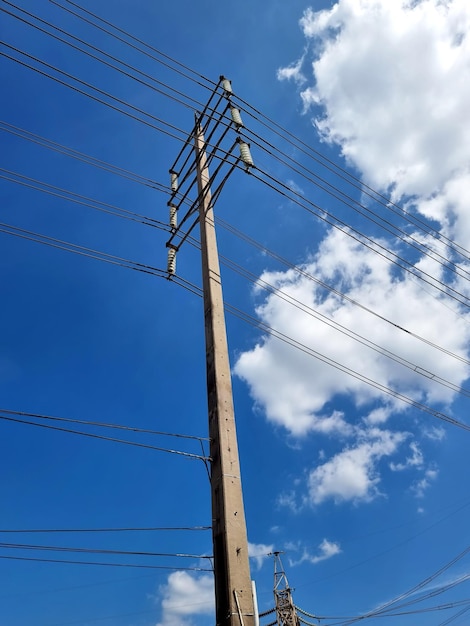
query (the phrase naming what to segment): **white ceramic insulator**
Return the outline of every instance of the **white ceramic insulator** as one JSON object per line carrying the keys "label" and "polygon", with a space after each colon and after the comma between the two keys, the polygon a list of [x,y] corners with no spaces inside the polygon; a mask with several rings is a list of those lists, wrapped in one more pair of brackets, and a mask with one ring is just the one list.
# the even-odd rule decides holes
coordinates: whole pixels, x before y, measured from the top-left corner
{"label": "white ceramic insulator", "polygon": [[247,167],[253,166],[254,164],[251,154],[249,145],[245,142],[241,141],[239,144],[240,155],[242,160]]}
{"label": "white ceramic insulator", "polygon": [[178,189],[178,178],[176,173],[174,172],[170,172],[171,178],[171,188],[172,192],[176,192]]}
{"label": "white ceramic insulator", "polygon": [[229,80],[225,78],[222,81],[222,87],[226,93],[226,94],[231,95],[233,94],[233,92],[230,80]]}
{"label": "white ceramic insulator", "polygon": [[239,127],[243,127],[244,126],[239,109],[235,107],[230,107],[231,118],[234,123]]}
{"label": "white ceramic insulator", "polygon": [[174,275],[176,272],[176,250],[173,248],[169,248],[168,251],[168,257],[167,270],[169,274]]}
{"label": "white ceramic insulator", "polygon": [[170,204],[169,207],[169,224],[171,228],[176,229],[177,227],[177,210],[176,206]]}

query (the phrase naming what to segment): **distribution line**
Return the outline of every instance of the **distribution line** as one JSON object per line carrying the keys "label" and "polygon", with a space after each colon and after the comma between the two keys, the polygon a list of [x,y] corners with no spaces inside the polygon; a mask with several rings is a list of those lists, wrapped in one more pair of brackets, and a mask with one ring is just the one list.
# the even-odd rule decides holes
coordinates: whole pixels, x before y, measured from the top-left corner
{"label": "distribution line", "polygon": [[167,274],[166,270],[128,260],[127,259],[68,242],[6,224],[0,222],[0,232],[37,243],[76,254],[85,257],[93,259],[145,273],[162,278],[167,278]]}
{"label": "distribution line", "polygon": [[55,186],[49,184],[13,171],[0,168],[0,178],[29,188],[85,206],[89,207],[102,212],[150,226],[166,231],[170,231],[169,225],[159,220],[107,203]]}
{"label": "distribution line", "polygon": [[422,270],[417,270],[411,262],[390,250],[379,242],[365,235],[342,220],[332,215],[317,204],[305,198],[267,172],[256,168],[263,176],[259,176],[256,172],[250,172],[252,176],[280,195],[286,198],[329,225],[356,241],[387,261],[393,264],[464,306],[470,309],[470,298],[457,290],[430,275]]}
{"label": "distribution line", "polygon": [[76,564],[79,565],[105,566],[110,567],[121,567],[147,569],[160,570],[185,571],[209,572],[213,572],[213,568],[192,567],[179,567],[158,565],[123,563],[100,562],[92,561],[83,561],[59,559],[38,558],[32,557],[25,557],[5,555],[0,555],[0,559],[4,559],[20,561],[27,561],[49,563]]}
{"label": "distribution line", "polygon": [[[204,88],[212,91],[216,83],[196,72],[187,66],[140,39],[130,34],[126,31],[118,27],[81,6],[69,0],[64,0],[69,4],[79,9],[85,14],[90,16],[115,30],[115,31],[124,35],[131,40],[159,55],[172,63],[186,71],[181,71],[145,50],[142,49],[103,27],[88,19],[82,15],[64,6],[55,0],[48,0],[53,4],[72,15],[87,23],[127,45],[133,49],[138,51],[162,65],[188,79]],[[187,72],[194,74],[207,83],[206,85],[191,77]]]}
{"label": "distribution line", "polygon": [[[367,195],[375,201],[409,221],[441,241],[446,240],[455,252],[462,251],[469,255],[469,251],[451,240],[422,220],[410,214],[388,198],[368,185],[334,162],[321,153],[317,151],[258,110],[245,100],[233,94],[232,96],[241,102],[246,106],[251,117],[292,145],[298,148],[308,156],[315,159],[321,165],[342,178],[346,182]],[[136,38],[132,35],[73,2],[66,0],[70,4],[103,23],[113,28],[131,39],[140,43],[170,61],[175,65],[182,67],[190,73],[203,79],[209,85],[203,85],[188,74],[183,74],[186,78],[208,89],[212,90],[216,83],[196,72],[192,69],[184,65],[169,55],[163,53],[159,50]],[[59,3],[52,0],[54,4],[71,13],[83,20],[83,16],[68,9]],[[101,29],[97,24],[89,20],[85,20],[94,27]],[[151,56],[157,63],[162,63],[161,59]],[[111,36],[117,38],[115,33],[105,30]],[[144,54],[148,54],[140,48],[135,48]],[[125,43],[131,45],[127,40],[119,39]],[[174,67],[164,64],[171,69],[177,71]],[[259,117],[266,119],[268,123],[262,121]],[[256,137],[261,138],[253,133]]]}
{"label": "distribution line", "polygon": [[202,531],[211,530],[211,526],[170,527],[167,527],[134,527],[118,528],[114,527],[104,528],[66,528],[44,529],[0,529],[0,533],[8,533],[12,534],[25,533],[27,534],[32,533],[102,533],[125,532],[142,532],[165,531]]}
{"label": "distribution line", "polygon": [[[226,304],[227,310],[247,323],[268,333],[309,355],[338,369],[385,393],[446,422],[450,423],[466,430],[470,430],[470,426],[453,418],[422,403],[418,402],[399,392],[357,372],[345,366],[315,350],[272,328],[263,322],[230,305]],[[123,263],[116,261],[108,260],[112,263],[161,277],[166,276],[166,272],[147,266],[137,267]],[[194,294],[201,296],[201,288],[180,277],[172,277],[172,281]],[[62,246],[28,236],[17,234],[28,239],[70,251],[74,251]],[[97,260],[106,260],[95,256]],[[1,228],[0,232],[8,232]]]}
{"label": "distribution line", "polygon": [[83,162],[97,168],[111,173],[163,193],[169,194],[171,190],[169,186],[107,162],[69,147],[8,123],[0,119],[0,130],[11,134],[41,146],[48,149]]}
{"label": "distribution line", "polygon": [[58,552],[79,553],[108,555],[131,556],[160,557],[171,558],[184,558],[206,560],[211,560],[213,556],[184,553],[170,553],[139,551],[132,551],[104,549],[87,548],[64,546],[54,546],[31,544],[19,544],[4,542],[0,542],[0,549],[13,549],[24,550],[47,551]]}
{"label": "distribution line", "polygon": [[[15,183],[24,185],[52,195],[64,198],[70,201],[89,206],[98,210],[103,211],[142,223],[162,228],[164,230],[169,231],[169,227],[164,223],[149,217],[145,216],[89,198],[48,184],[22,175],[15,172],[0,169],[0,171],[6,172],[12,175],[20,178],[20,180],[7,176],[0,175],[0,177]],[[238,231],[225,223],[226,226],[235,234],[248,240],[248,238]],[[90,203],[99,203],[110,208],[115,209],[120,212],[118,213],[103,208]],[[421,372],[417,372],[429,377],[429,372]],[[419,369],[419,367],[410,365],[412,369]],[[251,274],[249,280],[253,281],[255,280]],[[264,251],[270,253],[270,251],[264,248]],[[63,146],[64,150],[70,150],[64,146]],[[225,259],[226,265],[229,260]],[[461,388],[455,390],[460,392]],[[251,242],[257,244],[252,239]],[[330,290],[333,288],[327,286]]]}
{"label": "distribution line", "polygon": [[[233,99],[242,103],[246,107],[243,111],[266,128],[288,143],[303,154],[364,194],[387,209],[400,216],[436,239],[447,241],[447,245],[455,252],[459,253],[465,258],[469,258],[470,251],[456,242],[452,240],[423,220],[404,209],[390,198],[381,193],[329,158],[264,114],[238,95],[232,94]],[[288,156],[282,151],[283,156]]]}
{"label": "distribution line", "polygon": [[253,284],[276,296],[302,312],[316,319],[329,327],[402,366],[425,378],[432,380],[466,397],[470,397],[470,390],[460,386],[428,370],[423,367],[404,358],[372,341],[307,305],[280,289],[253,274],[241,266],[235,263],[226,257],[220,255],[221,262],[227,267],[241,276],[245,278]]}
{"label": "distribution line", "polygon": [[304,267],[295,264],[258,242],[219,217],[217,217],[214,222],[235,236],[243,240],[263,253],[271,257],[295,272],[299,275],[311,281],[345,301],[359,308],[399,330],[432,347],[466,364],[470,365],[470,361],[462,356],[452,352],[426,339],[420,335],[396,323],[344,293],[306,271]]}
{"label": "distribution line", "polygon": [[[181,141],[185,141],[185,132],[177,127],[162,120],[126,102],[63,71],[0,40],[0,44],[50,69],[98,92],[114,101],[150,118],[157,122],[172,128],[172,131],[162,128],[147,120],[143,119],[128,111],[124,110],[113,104],[64,81],[30,64],[4,52],[0,52],[0,55],[5,57],[52,80],[110,108],[115,111],[125,115],[130,118],[140,122],[168,136]],[[174,133],[181,132],[181,136]]]}
{"label": "distribution line", "polygon": [[[381,228],[403,243],[416,250],[464,279],[469,281],[470,273],[421,241],[411,234],[406,232],[365,205],[326,180],[306,168],[291,157],[283,154],[283,158],[264,146],[267,142],[261,138],[263,142],[255,141],[255,145],[267,154],[292,170],[328,194]],[[251,132],[247,130],[248,139]],[[295,166],[287,161],[293,161]],[[303,168],[305,172],[297,168]],[[290,190],[297,194],[296,190]],[[470,260],[465,256],[466,261]]]}
{"label": "distribution line", "polygon": [[286,343],[326,364],[331,366],[340,371],[376,389],[381,392],[433,416],[443,421],[463,429],[470,432],[470,425],[460,421],[423,403],[419,402],[388,386],[357,372],[357,371],[344,365],[304,344],[273,328],[267,324],[251,316],[234,306],[227,304],[226,307],[228,312],[249,324]]}
{"label": "distribution line", "polygon": [[[93,59],[111,68],[162,95],[192,110],[194,105],[201,106],[200,102],[178,90],[136,68],[78,37],[23,9],[6,0],[0,0],[4,3],[14,8],[18,11],[57,31],[86,46],[107,58],[117,62],[139,74],[145,78],[177,94],[177,96],[167,93],[161,89],[139,78],[99,57],[39,26],[5,9],[0,7],[0,11],[47,35],[63,43]],[[189,102],[182,101],[181,97],[186,98]]]}
{"label": "distribution line", "polygon": [[[374,241],[370,249],[397,265],[402,269],[411,272],[414,276],[456,300],[461,304],[468,307],[469,305],[456,296],[458,295],[462,298],[470,300],[460,292],[436,279],[435,279],[425,272],[421,271],[419,272],[411,270],[412,264],[398,255],[388,250],[386,254],[381,254],[376,248],[381,248],[385,250],[378,242]],[[352,236],[350,230],[367,239],[372,242],[370,238],[365,236],[357,230],[353,229],[343,221],[330,214],[322,208],[312,202],[307,203],[318,211],[312,211],[304,205],[304,201],[300,202],[297,199],[296,203],[305,208],[327,223],[337,228],[349,236]],[[61,71],[57,68],[25,53],[7,44],[2,44],[26,56],[35,60],[40,63],[85,85],[115,100],[120,103],[130,107],[132,109],[137,110],[142,114],[154,119],[165,124],[174,129],[177,129],[172,125],[123,101],[115,97],[110,94],[90,85],[89,83],[85,83],[79,79]],[[256,175],[254,176],[282,195],[287,195],[275,186],[279,185],[295,195],[303,199],[301,195],[296,192],[283,183],[271,176],[266,172],[262,172],[264,176],[271,180],[271,183]],[[391,260],[388,255],[394,256],[398,261]],[[362,245],[366,245],[363,241],[359,240]],[[32,69],[38,69],[28,65],[26,65]],[[437,262],[440,262],[433,256],[432,258]],[[7,56],[13,60],[18,61],[17,59]],[[55,81],[55,77],[48,75],[51,79],[52,77]],[[429,280],[425,279],[424,276],[428,276]],[[445,288],[443,289],[437,285],[441,285]],[[91,95],[79,90],[86,95]],[[109,104],[100,100],[99,101],[105,104]],[[290,197],[290,201],[295,201]],[[125,113],[123,110],[118,111]],[[445,266],[449,269],[449,265]],[[452,292],[457,295],[452,295]],[[340,223],[342,227],[338,225]]]}
{"label": "distribution line", "polygon": [[210,461],[210,457],[195,454],[173,449],[160,447],[152,445],[100,435],[93,433],[79,431],[62,427],[54,426],[11,417],[3,416],[0,415],[0,420],[52,430],[56,431],[69,433],[83,436],[99,440],[103,440],[132,446],[173,454],[195,460],[200,460],[204,462]]}
{"label": "distribution line", "polygon": [[210,441],[209,438],[183,434],[166,432],[140,428],[136,427],[123,425],[92,421],[80,420],[76,419],[52,416],[13,410],[0,408],[0,414],[15,415],[13,416],[35,418],[43,420],[47,420],[64,422],[77,424],[129,431],[148,434],[193,440],[204,442]]}
{"label": "distribution line", "polygon": [[[310,274],[308,274],[300,268],[289,262],[249,237],[245,235],[223,220],[217,219],[217,222],[224,228],[238,237],[243,239],[274,258],[303,275],[307,277],[323,287],[338,295],[342,298],[360,307],[392,325],[397,328],[413,335],[421,341],[424,339],[416,335],[392,322],[384,317],[350,298],[345,294],[338,291],[329,285],[317,279]],[[59,197],[63,197],[70,201],[77,202],[77,200],[61,193],[54,193],[51,189],[69,194],[73,195],[86,201],[78,203],[103,210],[89,203],[98,203],[96,200],[75,194],[72,192],[48,185],[45,183],[11,172],[15,176],[20,176],[39,185],[44,185],[50,188],[50,189],[38,187],[20,180],[5,176],[4,178],[18,184],[22,184]],[[9,132],[13,132],[26,139],[36,141],[42,145],[54,149],[58,146],[62,149],[59,151],[69,156],[75,157],[74,150],[65,146],[57,144],[51,146],[47,145],[54,142],[39,136],[33,134],[28,131],[14,127],[4,122],[0,122],[0,129]],[[114,207],[106,203],[105,206],[111,207],[129,214],[146,221],[150,221],[155,224],[159,224],[163,230],[170,230],[166,224],[152,218],[127,211],[118,207]],[[132,181],[136,176],[136,182],[149,186],[160,185],[159,190],[169,194],[169,188],[148,179],[139,180],[139,175],[123,170],[123,173],[132,174]],[[107,169],[122,176],[120,169],[106,162]],[[80,153],[76,153],[82,158],[88,160],[94,160],[94,157]],[[458,355],[452,354],[456,358],[458,358],[470,364],[470,362]],[[5,124],[7,128],[2,128],[1,124]],[[22,134],[15,132],[20,130]],[[102,164],[105,162],[97,162]],[[436,348],[435,344],[431,344]],[[118,171],[114,172],[115,168]]]}
{"label": "distribution line", "polygon": [[470,545],[453,558],[443,566],[411,588],[407,591],[401,594],[389,601],[381,605],[375,609],[363,615],[345,622],[344,625],[346,626],[371,617],[381,616],[386,610],[392,607],[402,600],[405,599],[419,591],[445,572],[467,555],[470,551]]}

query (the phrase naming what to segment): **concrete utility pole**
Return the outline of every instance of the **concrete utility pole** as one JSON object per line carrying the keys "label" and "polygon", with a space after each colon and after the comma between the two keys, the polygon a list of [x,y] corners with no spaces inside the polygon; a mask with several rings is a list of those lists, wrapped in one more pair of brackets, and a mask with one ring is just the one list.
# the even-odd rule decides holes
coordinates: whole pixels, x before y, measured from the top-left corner
{"label": "concrete utility pole", "polygon": [[204,138],[200,125],[196,120],[194,145],[196,158],[202,263],[206,350],[210,450],[212,460],[211,475],[214,570],[215,575],[216,621],[217,626],[255,626],[255,614],[249,565],[247,536],[241,482],[237,438],[236,433],[231,380],[220,271]]}

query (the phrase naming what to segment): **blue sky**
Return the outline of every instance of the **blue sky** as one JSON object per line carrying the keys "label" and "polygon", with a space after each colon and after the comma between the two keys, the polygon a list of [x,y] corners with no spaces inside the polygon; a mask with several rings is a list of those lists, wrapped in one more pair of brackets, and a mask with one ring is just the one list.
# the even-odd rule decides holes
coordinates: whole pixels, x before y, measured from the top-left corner
{"label": "blue sky", "polygon": [[[410,592],[390,608],[396,613],[423,611],[366,620],[370,625],[392,621],[395,626],[467,623],[468,594],[470,497],[468,490],[469,269],[470,85],[469,8],[464,0],[292,2],[193,3],[186,0],[163,4],[132,0],[82,0],[79,4],[187,66],[186,77],[116,40],[57,5],[81,12],[67,0],[1,2],[1,34],[1,302],[0,311],[1,465],[0,623],[10,626],[110,623],[119,626],[197,626],[214,622],[210,568],[211,539],[209,530],[21,533],[25,529],[193,528],[210,526],[210,490],[202,460],[12,421],[18,419],[202,455],[199,441],[18,416],[17,412],[120,425],[152,431],[207,437],[202,300],[174,282],[11,235],[28,231],[157,268],[166,268],[165,231],[114,215],[117,207],[166,224],[169,194],[141,181],[169,184],[168,171],[193,123],[193,104],[186,107],[33,28],[35,16],[128,64],[199,103],[208,100],[206,85],[224,75],[232,79],[256,166],[255,177],[236,169],[217,202],[219,252],[258,279],[256,284],[223,266],[224,300],[298,344],[296,348],[228,314],[227,324],[252,570],[261,612],[272,608],[273,562],[267,553],[280,549],[296,604],[328,625],[344,623]],[[39,67],[36,58],[129,104],[146,125],[8,58]],[[138,175],[140,183],[45,147],[25,131]],[[177,275],[200,286],[199,251],[186,244],[177,255]],[[27,560],[34,558],[115,563],[115,567]],[[99,551],[95,553],[30,549],[41,545]],[[173,126],[170,137],[154,128],[156,117]],[[268,118],[302,141],[279,137]],[[260,244],[257,248],[222,226],[226,223]],[[283,196],[257,177],[283,185]],[[450,604],[448,609],[426,613],[424,609]],[[107,551],[171,555],[113,554]]]}

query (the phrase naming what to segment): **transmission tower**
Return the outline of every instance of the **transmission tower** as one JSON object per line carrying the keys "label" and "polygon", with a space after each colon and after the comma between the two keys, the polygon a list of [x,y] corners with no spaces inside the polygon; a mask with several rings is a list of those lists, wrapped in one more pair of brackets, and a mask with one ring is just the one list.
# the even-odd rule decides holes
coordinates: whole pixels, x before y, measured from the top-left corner
{"label": "transmission tower", "polygon": [[274,586],[275,608],[278,626],[300,626],[300,620],[298,616],[293,602],[291,590],[282,563],[280,556],[280,552],[274,552]]}
{"label": "transmission tower", "polygon": [[[197,114],[194,127],[170,171],[172,195],[169,202],[171,235],[168,243],[168,277],[176,280],[176,254],[198,223],[200,228],[205,330],[209,433],[210,437],[212,520],[216,613],[216,626],[254,626],[257,620],[249,566],[248,546],[236,432],[221,280],[213,210],[215,202],[228,177],[240,164],[247,169],[253,166],[248,144],[239,135],[243,125],[239,111],[232,103],[232,88],[230,82],[222,76],[203,111]],[[193,202],[190,198],[193,187],[197,187],[197,196]],[[185,213],[178,226],[178,214],[184,207]],[[235,157],[234,150],[238,145],[240,155]],[[209,175],[209,167],[213,165],[213,175]],[[211,190],[219,179],[218,187]],[[229,140],[235,134],[234,142]]]}

